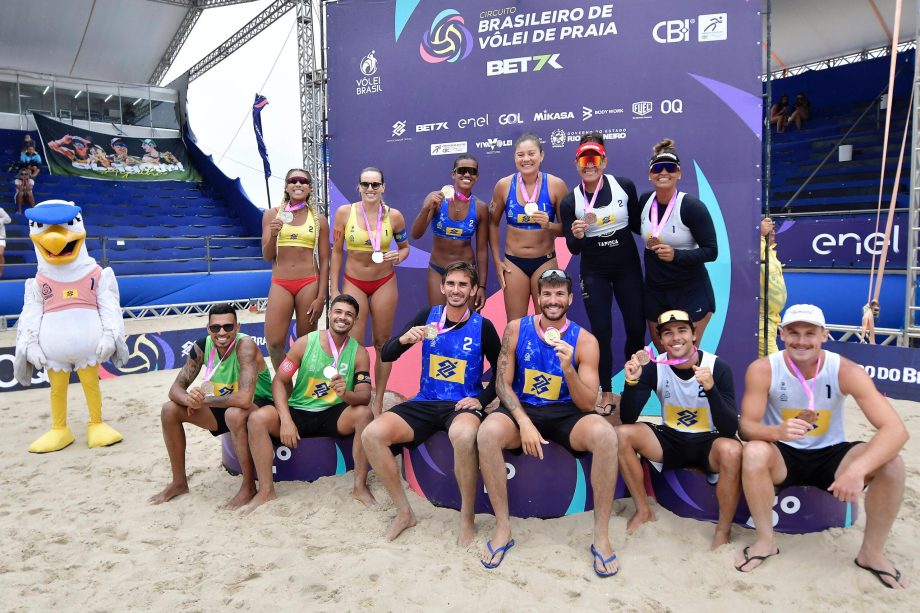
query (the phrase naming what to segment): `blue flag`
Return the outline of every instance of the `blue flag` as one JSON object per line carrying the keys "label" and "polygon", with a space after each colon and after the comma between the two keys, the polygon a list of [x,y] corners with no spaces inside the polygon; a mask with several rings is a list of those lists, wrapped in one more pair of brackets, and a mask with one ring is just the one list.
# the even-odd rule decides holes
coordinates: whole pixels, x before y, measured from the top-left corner
{"label": "blue flag", "polygon": [[259,152],[263,162],[264,172],[266,180],[271,176],[271,172],[270,165],[266,148],[263,138],[261,118],[261,111],[268,103],[267,98],[256,93],[253,108],[253,124]]}

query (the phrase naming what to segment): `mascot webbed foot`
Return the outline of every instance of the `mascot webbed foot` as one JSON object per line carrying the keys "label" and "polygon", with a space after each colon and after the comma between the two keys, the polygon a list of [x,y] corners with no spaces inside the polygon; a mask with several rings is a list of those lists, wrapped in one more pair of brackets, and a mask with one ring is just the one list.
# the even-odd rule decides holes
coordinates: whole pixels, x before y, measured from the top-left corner
{"label": "mascot webbed foot", "polygon": [[88,425],[87,437],[88,447],[93,448],[107,446],[115,444],[123,440],[123,436],[110,426],[103,422],[98,423],[92,423]]}
{"label": "mascot webbed foot", "polygon": [[46,453],[60,450],[70,445],[75,439],[74,435],[68,426],[62,427],[54,427],[33,442],[29,448],[29,452],[36,453]]}

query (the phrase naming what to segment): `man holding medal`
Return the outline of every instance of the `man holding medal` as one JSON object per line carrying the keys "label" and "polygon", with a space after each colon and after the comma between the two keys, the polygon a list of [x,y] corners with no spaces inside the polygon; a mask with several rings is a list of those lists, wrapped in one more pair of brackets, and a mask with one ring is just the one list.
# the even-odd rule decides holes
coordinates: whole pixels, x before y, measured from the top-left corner
{"label": "man holding medal", "polygon": [[[719,507],[719,518],[711,545],[713,550],[729,541],[732,522],[740,496],[742,444],[737,440],[738,418],[731,370],[726,362],[713,354],[701,351],[695,344],[695,326],[689,314],[680,310],[667,310],[657,318],[657,331],[666,353],[653,357],[651,346],[635,353],[625,366],[626,385],[621,400],[621,415],[624,425],[616,427],[619,444],[619,467],[637,509],[627,524],[627,534],[632,534],[641,524],[656,519],[646,496],[640,456],[650,461],[659,472],[691,466],[706,471],[710,483],[715,483]],[[662,407],[663,424],[636,422],[652,391],[657,394]]]}
{"label": "man holding medal", "polygon": [[[398,445],[412,448],[424,442],[437,431],[446,431],[454,448],[455,475],[461,495],[459,544],[466,547],[474,538],[474,505],[478,472],[476,437],[479,426],[485,416],[484,409],[495,397],[494,371],[500,348],[500,341],[492,322],[467,307],[480,288],[476,267],[466,262],[453,262],[446,267],[442,277],[441,288],[447,304],[423,309],[403,328],[402,333],[389,339],[382,349],[382,361],[393,362],[414,345],[422,343],[422,368],[419,393],[409,401],[395,406],[376,419],[363,433],[364,446],[374,470],[396,506],[396,515],[386,532],[387,540],[393,540],[404,530],[415,525],[416,520],[401,483],[391,446]],[[482,380],[485,359],[493,366],[493,379],[484,390]]]}
{"label": "man holding medal", "polygon": [[[148,500],[151,504],[160,504],[189,491],[185,467],[186,440],[184,424],[189,423],[209,431],[215,437],[230,431],[236,455],[240,463],[243,482],[237,494],[225,503],[224,508],[237,508],[249,502],[256,493],[253,468],[248,443],[246,422],[251,411],[272,401],[271,374],[259,349],[251,337],[240,332],[236,312],[230,304],[216,304],[209,309],[207,335],[192,345],[185,364],[170,387],[169,399],[161,409],[161,424],[172,471],[172,481],[163,490]],[[203,368],[203,381],[199,386],[190,387]]]}
{"label": "man holding medal", "polygon": [[373,419],[369,406],[371,393],[368,352],[349,335],[359,313],[359,305],[351,295],[342,294],[334,298],[329,307],[330,329],[311,332],[294,343],[272,381],[274,404],[262,407],[251,415],[248,423],[250,447],[260,485],[258,493],[242,510],[244,515],[276,497],[273,481],[274,439],[295,450],[301,438],[321,436],[333,437],[353,434],[354,479],[353,496],[367,506],[376,503],[367,486],[368,463],[361,445],[361,432]]}
{"label": "man holding medal", "polygon": [[590,548],[594,561],[594,572],[601,577],[610,577],[618,572],[619,566],[609,538],[609,523],[617,474],[617,439],[613,427],[602,417],[594,412],[598,386],[598,343],[594,336],[565,317],[572,302],[572,279],[563,270],[549,269],[538,277],[538,300],[540,315],[528,316],[509,322],[504,332],[496,377],[496,389],[502,405],[487,417],[477,434],[482,475],[496,519],[495,531],[482,553],[481,562],[486,568],[497,568],[515,542],[511,535],[507,489],[507,474],[502,449],[517,450],[543,460],[543,445],[551,440],[563,446],[577,457],[592,453],[591,482],[594,500],[594,541]]}
{"label": "man holding medal", "polygon": [[[776,486],[809,485],[827,490],[842,502],[857,504],[861,491],[868,486],[865,503],[866,522],[863,543],[853,562],[876,577],[886,588],[904,589],[908,584],[884,553],[884,547],[904,496],[905,468],[899,453],[909,437],[902,420],[859,365],[821,347],[828,338],[823,312],[815,305],[800,304],[789,307],[782,318],[780,333],[786,349],[754,361],[747,370],[740,422],[741,437],[749,441],[744,448],[742,480],[745,496],[756,528],[757,540],[738,553],[734,566],[743,573],[755,570],[768,558],[780,553],[773,536],[772,509]],[[868,442],[848,442],[844,430],[844,399],[851,394],[867,419],[877,430]]]}

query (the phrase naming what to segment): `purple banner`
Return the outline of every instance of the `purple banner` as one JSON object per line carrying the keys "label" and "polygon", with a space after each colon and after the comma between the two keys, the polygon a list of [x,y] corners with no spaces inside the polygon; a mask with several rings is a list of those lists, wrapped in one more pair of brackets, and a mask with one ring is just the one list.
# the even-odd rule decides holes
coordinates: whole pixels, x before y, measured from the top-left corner
{"label": "purple banner", "polygon": [[[331,211],[357,199],[356,186],[362,167],[381,166],[387,179],[386,203],[400,210],[411,225],[426,194],[449,181],[452,158],[463,151],[477,155],[481,173],[473,195],[489,202],[495,182],[515,171],[512,144],[523,132],[532,131],[543,140],[546,153],[542,168],[575,186],[579,180],[573,161],[578,139],[584,132],[599,131],[606,136],[610,172],[632,178],[640,193],[651,189],[646,169],[652,146],[664,137],[674,138],[684,164],[680,189],[699,196],[711,212],[719,243],[719,260],[709,265],[718,308],[706,332],[703,348],[718,351],[732,363],[740,386],[745,365],[756,356],[757,234],[761,145],[761,3],[718,0],[699,2],[664,0],[651,7],[645,0],[623,0],[615,3],[537,0],[501,4],[490,1],[393,0],[372,3],[346,0],[325,4],[329,45],[329,123]],[[395,326],[399,327],[427,300],[425,278],[431,241],[430,233],[412,244],[412,252],[398,271],[400,295]],[[485,313],[500,331],[505,323],[503,301],[492,263]],[[394,371],[390,387],[411,395],[418,386],[418,367]],[[556,242],[560,264],[577,277],[580,263],[568,254],[561,240]],[[622,326],[616,313],[613,356],[622,356]],[[571,316],[582,324],[588,323],[578,295]]]}
{"label": "purple banner", "polygon": [[[871,268],[874,255],[876,267],[880,263],[886,219],[884,214],[879,222],[873,213],[841,216],[819,216],[808,218],[774,219],[777,232],[777,254],[781,262],[792,267]],[[901,269],[906,268],[907,234],[907,212],[895,215],[886,263],[888,268]]]}

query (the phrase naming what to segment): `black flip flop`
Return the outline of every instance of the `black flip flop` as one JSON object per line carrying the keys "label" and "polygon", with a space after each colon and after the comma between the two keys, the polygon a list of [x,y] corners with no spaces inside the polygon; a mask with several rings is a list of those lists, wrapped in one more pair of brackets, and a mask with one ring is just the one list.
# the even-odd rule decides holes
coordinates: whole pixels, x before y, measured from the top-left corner
{"label": "black flip flop", "polygon": [[601,407],[595,407],[595,413],[604,417],[610,416],[616,408],[615,404],[609,403]]}
{"label": "black flip flop", "polygon": [[761,564],[769,558],[780,554],[778,547],[775,553],[770,554],[763,556],[749,556],[748,553],[750,547],[748,546],[743,549],[743,555],[746,561],[734,567],[737,571],[746,573],[751,571],[744,570],[744,567],[752,561],[760,561]]}
{"label": "black flip flop", "polygon": [[870,567],[859,563],[857,559],[854,559],[854,562],[858,567],[871,573],[887,588],[892,589],[895,588],[883,579],[883,576],[889,577],[895,581],[893,582],[900,584],[901,572],[895,568],[895,575],[888,572]]}

